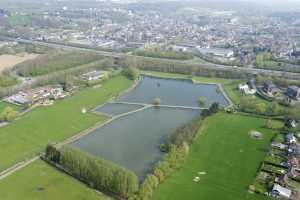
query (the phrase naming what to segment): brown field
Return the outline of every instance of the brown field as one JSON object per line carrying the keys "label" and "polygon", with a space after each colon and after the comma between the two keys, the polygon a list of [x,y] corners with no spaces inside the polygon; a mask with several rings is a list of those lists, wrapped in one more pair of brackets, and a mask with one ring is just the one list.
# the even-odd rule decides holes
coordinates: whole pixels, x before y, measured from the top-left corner
{"label": "brown field", "polygon": [[14,66],[15,65],[27,60],[33,59],[37,57],[39,55],[37,54],[18,54],[16,55],[0,55],[0,72],[1,72],[6,69],[8,69]]}

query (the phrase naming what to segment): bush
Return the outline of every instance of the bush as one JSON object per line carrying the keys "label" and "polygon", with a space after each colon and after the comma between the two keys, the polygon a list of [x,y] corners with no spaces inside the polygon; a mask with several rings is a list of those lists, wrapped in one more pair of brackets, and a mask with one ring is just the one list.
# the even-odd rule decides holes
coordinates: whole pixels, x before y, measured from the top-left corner
{"label": "bush", "polygon": [[153,105],[158,106],[161,104],[161,99],[158,97],[153,100]]}
{"label": "bush", "polygon": [[200,97],[199,99],[199,103],[200,107],[204,107],[206,103],[206,98],[204,97]]}
{"label": "bush", "polygon": [[125,68],[123,71],[123,75],[125,75],[128,79],[133,80],[139,79],[138,78],[140,74],[140,72],[137,68],[131,67],[127,67],[129,68]]}
{"label": "bush", "polygon": [[54,145],[50,144],[48,144],[46,148],[46,152],[45,156],[46,160],[50,161],[51,162],[60,163],[60,153]]}
{"label": "bush", "polygon": [[0,119],[1,121],[5,121],[10,122],[16,119],[18,115],[18,112],[16,111],[12,108],[8,106],[9,107],[6,107],[0,115]]}

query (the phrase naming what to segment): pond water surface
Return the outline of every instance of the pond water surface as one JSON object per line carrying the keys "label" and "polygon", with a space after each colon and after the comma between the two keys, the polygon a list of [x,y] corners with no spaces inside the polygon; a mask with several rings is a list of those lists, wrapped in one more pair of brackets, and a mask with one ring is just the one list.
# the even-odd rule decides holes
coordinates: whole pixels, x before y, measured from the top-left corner
{"label": "pond water surface", "polygon": [[199,107],[199,97],[205,97],[206,101],[206,107],[209,107],[212,103],[216,102],[223,106],[228,106],[229,103],[222,92],[220,90],[219,86],[214,84],[195,84],[191,81],[187,80],[167,79],[158,78],[143,76],[142,79],[136,88],[125,94],[115,101],[120,101],[140,103],[152,103],[155,98],[160,97],[162,105],[171,105],[182,106]]}
{"label": "pond water surface", "polygon": [[163,155],[160,151],[159,146],[170,133],[176,128],[190,121],[195,117],[200,115],[200,111],[184,109],[158,108],[152,108],[154,107],[117,119],[101,128],[98,129],[73,144],[76,146],[92,154],[111,161],[131,170],[141,177],[147,172],[148,172],[156,161],[160,160]]}
{"label": "pond water surface", "polygon": [[[149,107],[143,110],[122,117],[118,117],[119,114],[125,113],[142,108],[142,105],[130,105],[109,103],[95,110],[117,117],[116,119],[102,127],[97,129],[90,134],[73,143],[77,147],[92,154],[113,162],[133,171],[141,178],[150,171],[155,163],[162,158],[163,154],[160,150],[159,146],[173,130],[187,123],[201,114],[200,110],[176,108],[167,108],[163,107],[159,108]],[[165,105],[198,107],[198,102],[200,95],[206,98],[207,107],[215,101],[226,107],[229,103],[220,91],[219,93],[217,85],[199,84],[194,84],[190,81],[165,79],[148,77],[142,77],[141,81],[137,87],[115,100],[115,102],[150,103],[157,97],[161,98],[161,103]]]}

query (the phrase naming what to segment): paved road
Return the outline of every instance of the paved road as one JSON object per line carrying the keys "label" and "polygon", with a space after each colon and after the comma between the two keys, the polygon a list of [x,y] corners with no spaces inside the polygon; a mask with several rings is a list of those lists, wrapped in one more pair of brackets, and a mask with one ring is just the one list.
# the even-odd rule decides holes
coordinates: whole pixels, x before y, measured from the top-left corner
{"label": "paved road", "polygon": [[57,44],[48,42],[36,41],[24,39],[9,38],[5,38],[5,39],[19,42],[23,43],[27,43],[41,45],[45,45],[50,47],[59,48],[70,49],[86,51],[96,52],[104,56],[117,58],[121,58],[124,56],[134,56],[138,58],[142,58],[155,61],[155,60],[160,61],[169,61],[173,63],[184,64],[192,64],[199,67],[209,68],[217,70],[228,70],[233,71],[231,70],[242,72],[253,74],[260,74],[264,76],[270,76],[283,77],[291,79],[295,79],[300,80],[300,74],[298,73],[287,72],[270,70],[253,68],[251,67],[240,67],[221,65],[210,63],[199,63],[192,61],[185,61],[168,59],[156,58],[152,58],[141,56],[132,55],[124,53],[110,52],[103,51],[95,49],[82,47],[75,47],[70,45],[64,44]]}

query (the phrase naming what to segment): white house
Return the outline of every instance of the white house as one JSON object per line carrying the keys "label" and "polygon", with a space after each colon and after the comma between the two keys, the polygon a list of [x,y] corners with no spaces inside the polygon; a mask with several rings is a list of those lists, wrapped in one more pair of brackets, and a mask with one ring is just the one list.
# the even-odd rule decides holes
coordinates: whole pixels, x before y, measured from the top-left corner
{"label": "white house", "polygon": [[292,193],[293,192],[289,189],[283,187],[277,184],[274,184],[273,188],[272,189],[272,195],[286,198],[290,198]]}
{"label": "white house", "polygon": [[248,84],[239,84],[239,90],[243,93],[247,95],[252,95],[256,93],[256,89],[254,88],[250,88]]}

